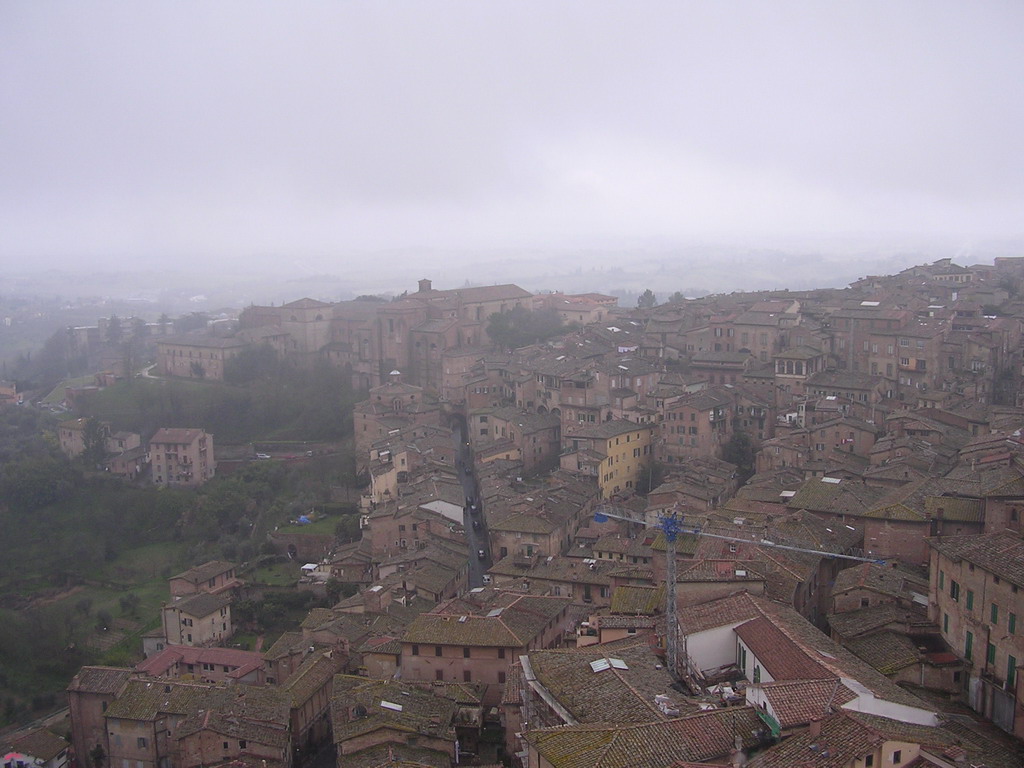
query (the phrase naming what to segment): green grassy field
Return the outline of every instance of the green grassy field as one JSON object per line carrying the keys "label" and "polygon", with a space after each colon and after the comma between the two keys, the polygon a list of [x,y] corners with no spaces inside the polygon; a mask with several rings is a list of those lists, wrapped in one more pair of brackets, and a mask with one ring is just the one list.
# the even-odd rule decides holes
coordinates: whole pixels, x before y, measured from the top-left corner
{"label": "green grassy field", "polygon": [[293,561],[259,567],[246,573],[244,579],[250,583],[268,586],[281,587],[295,586],[301,574],[301,564]]}

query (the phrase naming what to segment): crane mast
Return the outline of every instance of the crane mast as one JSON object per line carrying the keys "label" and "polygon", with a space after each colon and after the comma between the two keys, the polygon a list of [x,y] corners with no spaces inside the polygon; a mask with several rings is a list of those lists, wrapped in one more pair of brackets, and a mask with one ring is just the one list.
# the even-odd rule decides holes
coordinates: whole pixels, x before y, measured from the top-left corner
{"label": "crane mast", "polygon": [[601,505],[594,511],[594,522],[603,522],[611,518],[661,530],[666,539],[666,578],[667,582],[666,607],[666,663],[673,677],[679,678],[678,656],[679,634],[676,593],[677,589],[677,538],[682,534],[698,536],[733,542],[750,544],[835,558],[884,564],[883,560],[783,544],[763,538],[759,540],[709,533],[696,526],[684,525],[676,504],[669,512],[659,515],[656,523],[651,523],[646,520],[627,513],[612,505]]}

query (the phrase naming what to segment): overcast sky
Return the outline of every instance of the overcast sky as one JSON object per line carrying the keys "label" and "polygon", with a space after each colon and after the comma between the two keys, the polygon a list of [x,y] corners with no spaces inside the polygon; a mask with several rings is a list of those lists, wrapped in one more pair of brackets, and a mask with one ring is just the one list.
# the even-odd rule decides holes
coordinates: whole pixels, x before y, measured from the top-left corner
{"label": "overcast sky", "polygon": [[636,2],[431,2],[255,2],[123,2],[2,0],[0,12],[0,260],[25,267],[131,255],[138,265],[188,264],[271,254],[315,257],[358,250],[422,246],[443,249],[614,247],[622,243],[671,243],[904,233],[969,241],[1020,236],[1024,230],[1024,2]]}

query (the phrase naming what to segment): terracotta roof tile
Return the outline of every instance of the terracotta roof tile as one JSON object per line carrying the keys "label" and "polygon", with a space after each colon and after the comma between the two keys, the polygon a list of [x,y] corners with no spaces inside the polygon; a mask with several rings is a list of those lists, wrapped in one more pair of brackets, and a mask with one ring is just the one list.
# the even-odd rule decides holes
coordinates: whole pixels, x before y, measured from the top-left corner
{"label": "terracotta roof tile", "polygon": [[[529,664],[536,680],[580,723],[639,723],[668,719],[654,701],[656,695],[666,695],[672,709],[693,714],[698,708],[672,689],[673,679],[662,666],[647,643],[633,641],[628,645],[600,645],[568,650],[534,651],[528,654]],[[613,657],[622,661],[627,668],[610,667],[596,672],[591,666],[592,662]]]}
{"label": "terracotta roof tile", "polygon": [[900,670],[921,662],[921,655],[915,643],[905,634],[893,631],[882,631],[873,634],[856,638],[847,642],[846,647],[860,658],[884,675],[892,675]]}
{"label": "terracotta roof tile", "polygon": [[1018,586],[1024,586],[1024,539],[1021,535],[1007,531],[974,535],[948,536],[929,540],[931,547],[943,555],[954,560],[964,560],[977,566]]}
{"label": "terracotta roof tile", "polygon": [[751,748],[755,742],[753,735],[762,728],[761,721],[751,707],[735,707],[662,722],[630,725],[586,725],[539,729],[527,732],[522,735],[553,768],[661,768],[679,761],[704,761],[728,756],[738,735],[744,748]]}
{"label": "terracotta roof tile", "polygon": [[837,677],[818,680],[795,680],[777,681],[750,686],[762,690],[774,715],[784,729],[807,724],[814,718],[819,718],[836,711],[844,704],[856,698],[856,694],[848,688]]}
{"label": "terracotta roof tile", "polygon": [[87,666],[81,668],[72,680],[68,687],[69,691],[112,695],[118,693],[126,684],[132,675],[132,670],[127,668],[98,666]]}
{"label": "terracotta roof tile", "polygon": [[38,728],[19,735],[12,735],[0,740],[0,751],[5,753],[15,751],[46,761],[53,759],[69,748],[69,744],[67,740],[44,728]]}

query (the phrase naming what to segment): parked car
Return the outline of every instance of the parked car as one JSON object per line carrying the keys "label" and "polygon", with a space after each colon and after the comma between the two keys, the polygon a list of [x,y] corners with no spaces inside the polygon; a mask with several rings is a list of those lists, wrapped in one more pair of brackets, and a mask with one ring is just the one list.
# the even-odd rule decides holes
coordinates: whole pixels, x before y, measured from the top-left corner
{"label": "parked car", "polygon": [[254,458],[261,460],[267,460],[272,458],[269,454],[261,453],[256,453]]}
{"label": "parked car", "polygon": [[482,560],[486,559],[486,551],[483,549],[478,549],[478,554],[477,552],[478,559]]}
{"label": "parked car", "polygon": [[482,577],[482,583],[485,585],[490,585],[492,581],[492,578],[490,574],[483,574]]}

